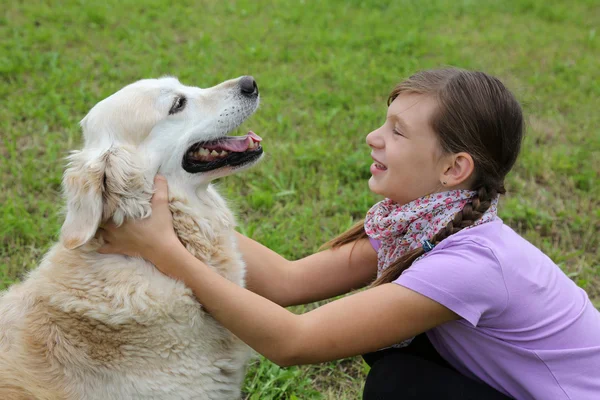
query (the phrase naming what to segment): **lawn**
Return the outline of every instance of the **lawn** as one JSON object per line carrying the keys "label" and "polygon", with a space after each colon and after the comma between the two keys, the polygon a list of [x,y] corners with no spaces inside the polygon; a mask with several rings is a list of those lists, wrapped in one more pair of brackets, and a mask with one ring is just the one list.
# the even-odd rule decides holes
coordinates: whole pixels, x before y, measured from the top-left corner
{"label": "lawn", "polygon": [[[39,262],[43,254],[56,239],[63,219],[60,183],[68,151],[81,145],[78,122],[96,102],[139,78],[175,75],[185,84],[206,87],[247,73],[256,77],[263,103],[255,116],[242,127],[261,134],[267,155],[260,165],[242,175],[225,178],[217,183],[239,216],[240,230],[292,260],[315,252],[321,244],[359,220],[378,198],[368,191],[370,157],[364,136],[384,121],[387,94],[398,81],[416,70],[449,65],[483,70],[502,78],[522,102],[528,125],[522,156],[507,181],[508,195],[500,201],[500,217],[550,256],[600,306],[600,251],[597,244],[600,225],[600,120],[599,105],[600,3],[594,0],[572,2],[535,0],[493,1],[264,1],[102,1],[27,1],[7,2],[0,15],[0,288],[6,287]],[[282,369],[259,357],[249,371],[244,390],[250,399],[358,399],[366,369],[359,358],[309,367]],[[316,305],[293,308],[298,313]]]}

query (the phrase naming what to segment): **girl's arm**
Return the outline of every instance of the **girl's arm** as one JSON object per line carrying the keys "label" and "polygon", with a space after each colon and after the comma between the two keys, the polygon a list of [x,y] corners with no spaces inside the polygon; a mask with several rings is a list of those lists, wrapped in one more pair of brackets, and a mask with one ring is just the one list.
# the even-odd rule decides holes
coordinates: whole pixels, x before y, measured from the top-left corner
{"label": "girl's arm", "polygon": [[257,351],[282,366],[321,362],[369,352],[394,344],[448,321],[459,318],[456,314],[435,301],[396,284],[387,284],[335,301],[303,315],[295,315],[271,301],[237,285],[226,279],[190,254],[177,239],[172,226],[172,219],[168,207],[166,180],[158,178],[155,182],[157,191],[152,201],[153,213],[150,218],[139,221],[128,221],[121,229],[109,224],[102,233],[107,243],[99,252],[141,256],[152,262],[163,272],[185,282],[193,291],[198,299],[214,318]]}
{"label": "girl's arm", "polygon": [[336,249],[329,249],[309,256],[296,261],[289,261],[275,252],[255,241],[237,233],[238,244],[247,266],[247,287],[254,292],[282,306],[297,305],[330,298],[363,287],[368,284],[374,279],[377,269],[377,254],[367,239],[358,241],[354,244],[348,244]]}
{"label": "girl's arm", "polygon": [[315,363],[338,359],[374,351],[402,341],[443,323],[459,318],[456,314],[440,304],[422,295],[396,284],[387,284],[355,294],[333,302],[302,315],[295,315],[271,301],[237,285],[223,277],[193,256],[176,240],[170,246],[157,249],[148,257],[162,272],[181,280],[192,289],[199,301],[215,319],[254,349],[280,366]]}

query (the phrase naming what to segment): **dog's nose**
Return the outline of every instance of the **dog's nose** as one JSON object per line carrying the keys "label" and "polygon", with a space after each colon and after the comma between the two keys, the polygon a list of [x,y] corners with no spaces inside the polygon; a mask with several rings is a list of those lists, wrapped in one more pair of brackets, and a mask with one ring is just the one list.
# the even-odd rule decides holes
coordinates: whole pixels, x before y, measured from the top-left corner
{"label": "dog's nose", "polygon": [[239,83],[241,92],[243,96],[252,97],[257,96],[259,92],[258,87],[255,80],[252,76],[245,76],[241,78]]}

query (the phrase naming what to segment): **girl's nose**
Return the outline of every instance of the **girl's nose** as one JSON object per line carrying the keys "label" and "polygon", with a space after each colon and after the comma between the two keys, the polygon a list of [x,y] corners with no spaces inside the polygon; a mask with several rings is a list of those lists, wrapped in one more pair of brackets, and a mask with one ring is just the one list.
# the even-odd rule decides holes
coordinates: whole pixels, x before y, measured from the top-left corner
{"label": "girl's nose", "polygon": [[381,135],[381,128],[376,130],[375,130],[370,133],[366,136],[366,143],[372,148],[383,148],[384,144],[383,135]]}

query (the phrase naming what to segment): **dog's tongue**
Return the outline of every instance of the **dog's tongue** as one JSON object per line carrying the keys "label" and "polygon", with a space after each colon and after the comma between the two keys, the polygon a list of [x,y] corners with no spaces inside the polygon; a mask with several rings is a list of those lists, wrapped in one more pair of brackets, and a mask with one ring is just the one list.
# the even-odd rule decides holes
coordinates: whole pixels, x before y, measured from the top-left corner
{"label": "dog's tongue", "polygon": [[249,145],[249,141],[259,142],[263,139],[252,131],[249,131],[247,135],[241,136],[226,137],[218,142],[220,143],[204,147],[211,150],[216,149],[221,149],[226,150],[232,152],[243,152],[247,150]]}

